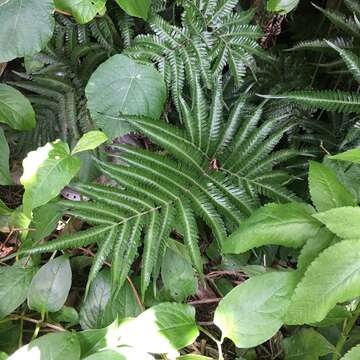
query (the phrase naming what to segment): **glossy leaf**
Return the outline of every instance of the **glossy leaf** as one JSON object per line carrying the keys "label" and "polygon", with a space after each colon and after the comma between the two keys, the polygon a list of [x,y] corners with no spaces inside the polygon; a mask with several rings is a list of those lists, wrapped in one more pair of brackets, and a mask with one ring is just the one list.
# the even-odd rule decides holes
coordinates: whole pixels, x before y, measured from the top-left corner
{"label": "glossy leaf", "polygon": [[360,207],[340,207],[342,208],[337,208],[324,212],[314,215],[314,217],[324,224],[332,232],[341,238],[346,239],[351,239],[360,238]]}
{"label": "glossy leaf", "polygon": [[31,342],[27,345],[22,347],[11,356],[10,356],[9,360],[63,360],[80,360],[80,346],[76,334],[65,332],[60,332],[43,336]]}
{"label": "glossy leaf", "polygon": [[110,299],[111,295],[111,288],[110,273],[106,270],[99,273],[91,284],[89,292],[82,305],[80,312],[80,324],[83,329],[94,329],[104,327],[104,318],[105,314],[104,312]]}
{"label": "glossy leaf", "polygon": [[106,0],[75,0],[77,1],[71,0],[55,0],[55,5],[57,9],[70,13],[75,19],[79,24],[84,24],[92,20],[98,13],[103,15],[106,10]]}
{"label": "glossy leaf", "polygon": [[[161,276],[165,287],[169,292],[173,299],[178,302],[181,302],[185,300],[191,295],[195,294],[197,288],[195,274],[191,264],[188,260],[176,252],[169,248],[168,248],[162,262]],[[187,250],[185,246],[179,243],[183,248],[183,253],[186,253]]]}
{"label": "glossy leaf", "polygon": [[286,204],[269,204],[255,211],[249,218],[242,222],[239,228],[228,238],[224,241],[223,250],[224,253],[242,253],[256,247],[271,244],[297,248],[302,246],[309,238],[315,236],[321,224],[312,217],[314,211],[312,207],[303,203],[290,203]]}
{"label": "glossy leaf", "polygon": [[33,268],[23,268],[20,264],[16,264],[12,266],[0,267],[0,319],[2,319],[8,315],[21,305],[26,299],[28,290],[33,276]]}
{"label": "glossy leaf", "polygon": [[308,268],[299,284],[297,286],[284,319],[286,324],[292,325],[299,324],[309,324],[322,321],[335,305],[352,299],[360,295],[360,268],[358,259],[360,255],[360,240],[344,240],[324,250],[312,263]]}
{"label": "glossy leaf", "polygon": [[338,160],[347,161],[359,164],[360,162],[360,149],[356,148],[358,149],[355,149],[349,150],[339,154],[332,156],[328,157],[331,159]]}
{"label": "glossy leaf", "polygon": [[223,338],[227,337],[233,341],[238,348],[248,348],[256,346],[271,338],[280,328],[283,324],[283,317],[296,284],[296,272],[271,272],[263,275],[256,276],[237,286],[224,297],[220,302],[215,312],[214,323],[221,329]]}
{"label": "glossy leaf", "polygon": [[110,118],[105,115],[119,117],[120,113],[132,115],[142,115],[157,119],[162,112],[166,96],[166,89],[164,81],[159,73],[151,66],[138,63],[124,55],[115,55],[100,65],[92,75],[86,87],[86,94],[88,101],[88,107],[97,127],[102,130],[112,139],[129,131],[129,127],[127,123],[117,118]]}
{"label": "glossy leaf", "polygon": [[142,313],[135,319],[128,323],[120,340],[121,344],[135,347],[141,343],[141,350],[151,353],[166,353],[183,348],[193,343],[199,334],[195,320],[195,309],[188,305],[172,303],[163,303],[154,306]]}
{"label": "glossy leaf", "polygon": [[285,360],[318,360],[320,356],[324,356],[335,351],[335,347],[323,336],[312,328],[300,330],[297,334],[283,340],[282,344],[285,352]]}
{"label": "glossy leaf", "polygon": [[2,0],[0,3],[0,63],[4,63],[19,57],[34,54],[44,48],[52,36],[54,24],[53,14],[54,10],[54,5],[52,0]]}
{"label": "glossy leaf", "polygon": [[130,15],[133,16],[142,18],[146,20],[148,17],[149,9],[150,11],[151,0],[116,0],[116,1],[121,8]]}
{"label": "glossy leaf", "polygon": [[298,5],[300,0],[267,0],[267,9],[268,11],[282,14],[286,14],[292,11]]}
{"label": "glossy leaf", "polygon": [[309,187],[312,201],[318,211],[326,211],[334,208],[346,206],[356,206],[356,200],[354,197],[337,178],[335,172],[331,169],[324,165],[310,160],[309,175]]}
{"label": "glossy leaf", "polygon": [[73,155],[80,152],[88,150],[92,150],[96,148],[100,145],[108,140],[108,138],[104,133],[100,131],[95,130],[85,133],[82,137],[78,142],[72,152]]}
{"label": "glossy leaf", "polygon": [[24,160],[23,163],[24,172],[20,180],[25,189],[23,200],[24,211],[27,216],[31,218],[31,211],[35,208],[40,206],[48,202],[59,194],[62,189],[67,185],[80,169],[80,160],[74,157],[71,157],[68,145],[58,140],[52,143],[48,143],[34,151],[30,152]]}
{"label": "glossy leaf", "polygon": [[0,162],[0,185],[8,185],[12,184],[12,181],[9,168],[9,155],[10,153],[8,144],[3,131],[1,127],[0,129],[0,155],[1,153]]}
{"label": "glossy leaf", "polygon": [[[0,123],[4,123],[14,129],[19,130],[29,130],[35,127],[35,113],[32,107],[30,102],[21,92],[14,88],[8,85],[4,84],[0,84]],[[1,2],[0,5],[0,20],[2,15],[1,8]],[[0,44],[1,42],[1,31],[0,33]],[[1,25],[1,19],[0,22]]]}
{"label": "glossy leaf", "polygon": [[40,268],[32,280],[28,294],[28,305],[30,309],[36,310],[42,313],[59,311],[64,305],[70,290],[72,279],[72,274],[69,259],[65,256],[60,256],[50,261]]}

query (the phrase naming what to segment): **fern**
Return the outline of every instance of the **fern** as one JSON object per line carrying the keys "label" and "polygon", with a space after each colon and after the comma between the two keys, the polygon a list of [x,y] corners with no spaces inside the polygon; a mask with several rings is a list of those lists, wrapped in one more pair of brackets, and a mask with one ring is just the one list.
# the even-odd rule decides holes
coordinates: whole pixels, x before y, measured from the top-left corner
{"label": "fern", "polygon": [[229,67],[237,85],[241,84],[247,68],[254,70],[254,56],[260,56],[267,58],[256,41],[263,36],[259,26],[250,24],[254,14],[254,10],[246,11],[240,14],[233,12],[238,0],[230,0],[215,2],[210,0],[204,1],[182,0],[181,4],[183,8],[181,27],[169,23],[158,15],[153,15],[149,23],[154,34],[146,35],[139,35],[135,40],[134,46],[126,50],[126,54],[138,60],[155,62],[171,90],[173,102],[179,112],[181,107],[180,100],[185,84],[191,87],[198,79],[209,88],[212,86],[212,77],[216,78],[221,75],[225,67]]}
{"label": "fern", "polygon": [[[164,151],[154,152],[123,145],[113,145],[115,152],[112,156],[121,158],[122,165],[96,160],[99,168],[107,178],[117,181],[119,188],[93,184],[77,184],[75,189],[92,200],[80,202],[62,201],[66,213],[80,218],[93,227],[88,230],[55,240],[22,252],[29,254],[71,247],[85,246],[93,242],[98,242],[98,252],[89,277],[90,284],[108,256],[112,259],[113,292],[119,290],[137,256],[140,244],[144,243],[142,262],[141,285],[143,297],[151,279],[155,281],[158,275],[166,240],[174,227],[182,235],[195,268],[201,275],[202,267],[197,220],[202,219],[212,231],[219,248],[229,232],[238,226],[241,220],[259,206],[264,196],[276,201],[292,201],[296,197],[282,185],[290,180],[289,174],[273,168],[284,161],[298,156],[299,152],[292,150],[273,151],[285,132],[291,127],[286,117],[264,119],[262,107],[252,110],[242,98],[228,113],[223,106],[221,82],[218,82],[211,103],[207,102],[201,88],[196,89],[197,95],[189,105],[184,99],[182,118],[187,119],[183,129],[159,120],[122,114],[118,121],[128,121],[136,129],[161,147]],[[207,137],[211,142],[199,142]],[[144,230],[145,237],[140,236]]]}

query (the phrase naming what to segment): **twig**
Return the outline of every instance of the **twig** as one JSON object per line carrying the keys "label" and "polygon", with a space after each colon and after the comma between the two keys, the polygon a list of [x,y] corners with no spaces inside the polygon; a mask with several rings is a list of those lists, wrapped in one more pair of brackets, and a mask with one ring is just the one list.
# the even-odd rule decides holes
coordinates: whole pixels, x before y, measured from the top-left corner
{"label": "twig", "polygon": [[222,299],[220,298],[211,298],[209,299],[204,299],[191,301],[187,302],[187,304],[192,305],[197,305],[206,304],[217,303]]}

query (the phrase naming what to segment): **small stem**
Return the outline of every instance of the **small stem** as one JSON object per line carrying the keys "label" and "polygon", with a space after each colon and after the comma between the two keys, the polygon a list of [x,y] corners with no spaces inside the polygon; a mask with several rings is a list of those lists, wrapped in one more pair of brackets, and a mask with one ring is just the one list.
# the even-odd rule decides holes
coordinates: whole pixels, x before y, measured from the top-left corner
{"label": "small stem", "polygon": [[352,317],[349,319],[344,321],[344,324],[343,329],[335,349],[336,350],[332,358],[333,360],[337,360],[341,357],[341,353],[344,345],[347,339],[349,334],[354,326],[357,320],[360,315],[360,303],[359,303],[353,313]]}
{"label": "small stem", "polygon": [[222,346],[221,348],[222,343],[221,341],[216,339],[209,331],[200,326],[199,327],[200,331],[201,331],[206,335],[212,340],[216,343],[218,351],[218,359],[220,360],[224,360],[223,354],[222,351]]}

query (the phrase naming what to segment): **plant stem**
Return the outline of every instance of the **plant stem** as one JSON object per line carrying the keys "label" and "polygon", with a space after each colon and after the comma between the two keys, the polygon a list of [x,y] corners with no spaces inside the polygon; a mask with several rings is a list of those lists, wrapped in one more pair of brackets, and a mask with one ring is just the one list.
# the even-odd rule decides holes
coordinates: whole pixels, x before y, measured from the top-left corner
{"label": "plant stem", "polygon": [[218,359],[220,360],[224,360],[223,353],[222,354],[222,349],[221,344],[222,346],[222,341],[216,339],[210,332],[203,328],[204,327],[199,326],[200,331],[201,331],[206,335],[212,340],[216,343],[218,351]]}
{"label": "plant stem", "polygon": [[341,357],[341,353],[346,340],[347,340],[348,336],[355,324],[357,320],[360,315],[360,303],[359,303],[353,313],[351,318],[344,321],[343,329],[335,349],[336,350],[334,354],[333,355],[332,360],[337,360]]}

